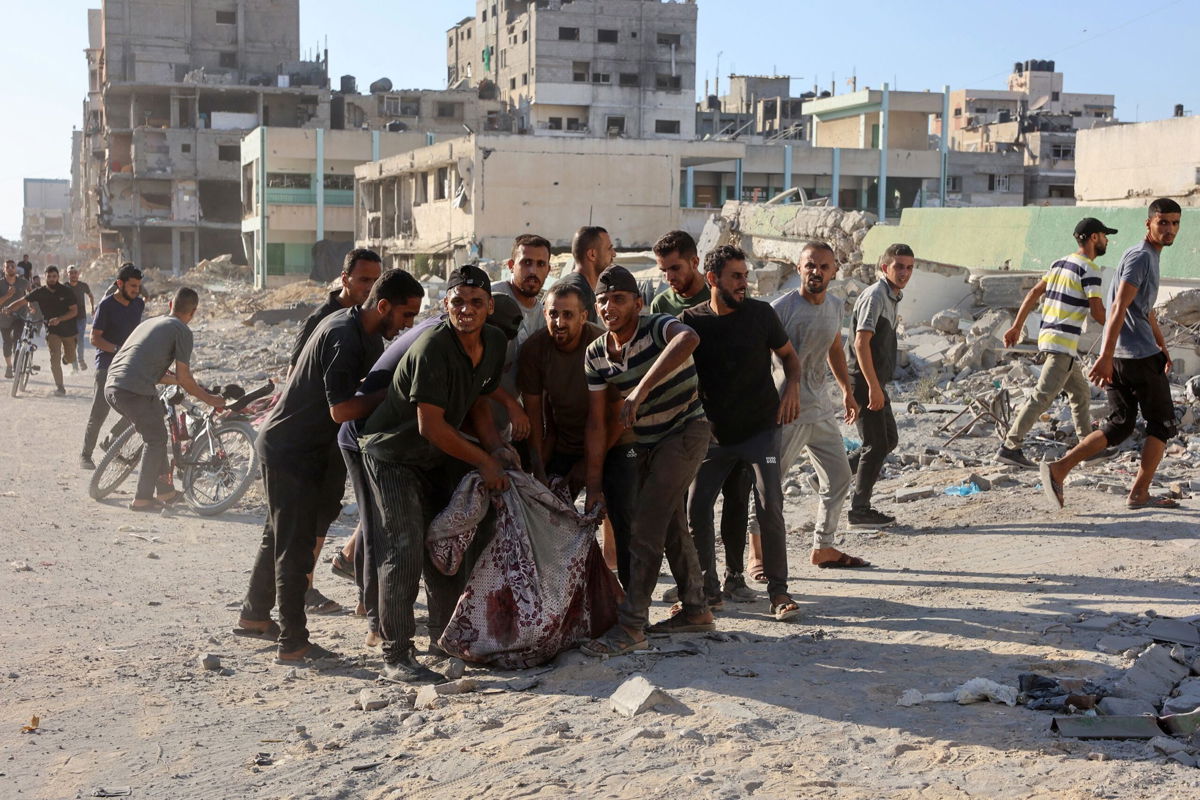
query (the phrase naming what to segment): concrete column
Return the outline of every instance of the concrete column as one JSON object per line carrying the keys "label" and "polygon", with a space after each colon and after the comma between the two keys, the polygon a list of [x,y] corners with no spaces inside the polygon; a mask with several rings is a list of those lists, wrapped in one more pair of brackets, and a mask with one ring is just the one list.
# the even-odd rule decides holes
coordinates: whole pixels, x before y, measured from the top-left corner
{"label": "concrete column", "polygon": [[943,86],[942,127],[940,141],[940,168],[939,197],[942,207],[947,207],[948,162],[949,140],[951,119],[949,115],[950,103],[949,93],[951,88],[947,85]]}
{"label": "concrete column", "polygon": [[831,170],[832,176],[831,194],[832,206],[837,207],[840,205],[841,153],[841,148],[832,148],[832,166]]}
{"label": "concrete column", "polygon": [[884,221],[886,213],[887,185],[888,131],[889,101],[889,85],[885,82],[882,89],[882,100],[880,114],[880,158],[878,192],[877,202],[878,206],[878,215],[880,222]]}
{"label": "concrete column", "polygon": [[181,253],[180,230],[177,228],[171,228],[171,235],[172,265],[172,274],[178,277],[181,273]]}
{"label": "concrete column", "polygon": [[259,144],[259,156],[257,164],[256,196],[258,203],[259,226],[258,235],[256,239],[257,249],[258,273],[261,277],[261,283],[260,288],[265,288],[268,280],[267,249],[268,232],[267,227],[267,207],[265,197],[267,146],[267,129],[263,126],[259,126],[260,139]]}
{"label": "concrete column", "polygon": [[380,159],[380,130],[371,130],[371,161],[377,161]]}
{"label": "concrete column", "polygon": [[325,206],[324,187],[324,129],[317,128],[316,132],[316,177],[316,242],[325,239],[325,229],[324,210]]}
{"label": "concrete column", "polygon": [[784,161],[783,182],[782,191],[787,191],[792,188],[793,170],[793,145],[789,144],[784,147]]}
{"label": "concrete column", "polygon": [[735,160],[735,200],[740,202],[742,198],[743,186],[743,159],[740,158]]}
{"label": "concrete column", "polygon": [[688,167],[686,169],[685,208],[695,208],[695,167]]}

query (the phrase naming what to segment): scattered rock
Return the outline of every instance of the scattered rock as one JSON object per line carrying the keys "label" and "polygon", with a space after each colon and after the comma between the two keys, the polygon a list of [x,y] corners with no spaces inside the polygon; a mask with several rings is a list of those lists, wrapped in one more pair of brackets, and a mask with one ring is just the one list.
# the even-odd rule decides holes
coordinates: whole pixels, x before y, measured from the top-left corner
{"label": "scattered rock", "polygon": [[668,693],[650,683],[643,675],[637,674],[625,681],[610,698],[610,705],[612,710],[627,717],[632,717],[660,705],[669,706],[676,702]]}
{"label": "scattered rock", "polygon": [[208,653],[200,656],[199,661],[200,665],[206,670],[211,671],[216,671],[221,669],[221,660],[219,656],[211,653]]}
{"label": "scattered rock", "polygon": [[1102,637],[1096,644],[1096,649],[1103,653],[1114,654],[1120,654],[1132,649],[1141,649],[1153,643],[1151,638],[1143,636],[1133,636],[1110,634]]}
{"label": "scattered rock", "polygon": [[910,502],[921,499],[932,497],[935,493],[935,489],[931,487],[914,487],[912,488],[897,488],[895,495],[895,502],[900,503]]}
{"label": "scattered rock", "polygon": [[367,688],[364,688],[358,693],[357,704],[360,709],[364,711],[375,711],[386,707],[390,704],[390,700],[378,691]]}
{"label": "scattered rock", "polygon": [[1158,736],[1148,741],[1150,747],[1162,754],[1169,756],[1178,753],[1183,753],[1187,752],[1189,748],[1186,743],[1170,737],[1162,736]]}

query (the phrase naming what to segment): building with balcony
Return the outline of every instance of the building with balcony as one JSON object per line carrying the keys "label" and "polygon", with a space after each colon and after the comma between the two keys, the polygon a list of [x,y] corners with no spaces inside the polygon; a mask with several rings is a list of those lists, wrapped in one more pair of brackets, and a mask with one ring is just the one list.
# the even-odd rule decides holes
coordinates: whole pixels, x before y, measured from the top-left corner
{"label": "building with balcony", "polygon": [[69,258],[73,258],[69,233],[70,195],[70,181],[63,179],[27,179],[23,183],[23,217],[21,235],[23,249],[31,255],[37,264],[44,265],[52,263],[63,267]]}

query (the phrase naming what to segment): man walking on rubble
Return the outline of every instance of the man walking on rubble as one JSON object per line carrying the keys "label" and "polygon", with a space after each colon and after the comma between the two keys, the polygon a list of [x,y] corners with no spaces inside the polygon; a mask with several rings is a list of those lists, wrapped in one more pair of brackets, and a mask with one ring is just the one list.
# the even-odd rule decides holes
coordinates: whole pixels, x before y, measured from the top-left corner
{"label": "man walking on rubble", "polygon": [[1133,433],[1139,410],[1147,425],[1139,467],[1126,502],[1129,509],[1177,509],[1180,504],[1170,497],[1152,497],[1150,486],[1169,440],[1178,433],[1168,377],[1173,363],[1154,311],[1160,283],[1159,261],[1162,248],[1172,246],[1180,228],[1181,208],[1176,201],[1162,197],[1149,205],[1145,239],[1123,253],[1107,295],[1108,312],[1099,355],[1088,376],[1094,384],[1106,387],[1111,414],[1098,429],[1084,438],[1058,461],[1043,463],[1040,468],[1043,493],[1061,509],[1064,505],[1063,485],[1071,469],[1106,448],[1118,445]]}
{"label": "man walking on rubble", "polygon": [[1045,295],[1038,338],[1038,348],[1045,358],[1035,392],[1019,410],[996,456],[998,462],[1034,470],[1038,467],[1022,453],[1022,444],[1029,431],[1058,395],[1065,391],[1071,411],[1078,441],[1082,441],[1091,431],[1090,404],[1091,387],[1083,373],[1078,356],[1078,342],[1087,313],[1098,323],[1105,324],[1105,312],[1101,294],[1101,275],[1095,259],[1105,254],[1109,236],[1118,233],[1097,219],[1089,217],[1081,220],[1073,232],[1080,249],[1075,253],[1055,262],[1025,297],[1012,326],[1003,335],[1005,347],[1011,347],[1022,339],[1027,316]]}
{"label": "man walking on rubble", "polygon": [[[636,280],[624,267],[611,266],[598,278],[597,309],[608,332],[587,346],[585,368],[590,393],[585,441],[587,508],[603,507],[603,465],[610,439],[607,431],[608,391],[611,386],[623,399],[619,423],[635,435],[637,486],[630,545],[630,579],[618,611],[618,624],[581,649],[591,656],[611,656],[646,648],[645,635],[712,630],[716,626],[704,596],[703,580],[695,546],[688,531],[684,495],[707,451],[711,430],[699,398],[695,366],[691,356],[700,339],[694,330],[670,315],[639,316],[643,303]],[[676,615],[648,627],[648,612],[665,550],[679,584],[682,606]]]}
{"label": "man walking on rubble", "polygon": [[67,267],[67,286],[74,292],[78,308],[78,313],[75,319],[76,325],[76,350],[74,354],[73,372],[86,371],[84,335],[86,331],[87,317],[85,299],[90,300],[93,316],[96,310],[96,302],[88,284],[80,280],[78,267],[72,264]]}
{"label": "man walking on rubble", "polygon": [[856,423],[863,444],[850,463],[858,468],[847,519],[852,527],[881,527],[894,523],[896,518],[872,508],[872,495],[887,455],[899,445],[897,427],[885,385],[892,380],[897,358],[898,304],[902,298],[902,291],[912,277],[915,261],[914,253],[907,244],[895,243],[886,249],[879,263],[879,279],[858,296],[851,318],[851,327],[854,337],[849,353],[849,371],[852,381],[854,398],[861,408]]}
{"label": "man walking on rubble", "polygon": [[[412,326],[424,295],[424,288],[409,273],[394,268],[379,278],[364,304],[335,312],[319,323],[305,345],[281,397],[264,422],[256,444],[261,460],[268,514],[235,633],[278,640],[278,663],[295,664],[331,654],[308,639],[305,594],[314,565],[316,537],[324,535],[329,523],[328,509],[340,505],[345,483],[345,464],[336,448],[336,438],[341,423],[365,416],[373,399],[356,393],[363,376],[383,351],[383,341]],[[270,621],[270,610],[279,607],[279,626]]]}

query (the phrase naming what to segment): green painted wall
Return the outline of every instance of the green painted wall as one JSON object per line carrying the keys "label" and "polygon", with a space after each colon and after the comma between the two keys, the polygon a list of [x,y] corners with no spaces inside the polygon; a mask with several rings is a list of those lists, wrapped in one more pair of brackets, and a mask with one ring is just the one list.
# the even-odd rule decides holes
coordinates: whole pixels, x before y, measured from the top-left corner
{"label": "green painted wall", "polygon": [[[1103,267],[1115,268],[1123,251],[1144,238],[1146,214],[1145,208],[1079,207],[996,207],[951,209],[917,208],[904,210],[898,225],[877,225],[868,232],[863,244],[864,263],[877,262],[888,245],[894,242],[908,242],[919,259],[973,268],[999,269],[1007,260],[1012,270],[1042,271],[1063,256],[1077,249],[1071,232],[1082,217],[1093,216],[1120,232],[1109,238],[1109,251],[1097,261]],[[1173,247],[1164,249],[1161,259],[1162,276],[1170,278],[1200,280],[1200,209],[1184,208],[1180,232]]]}

